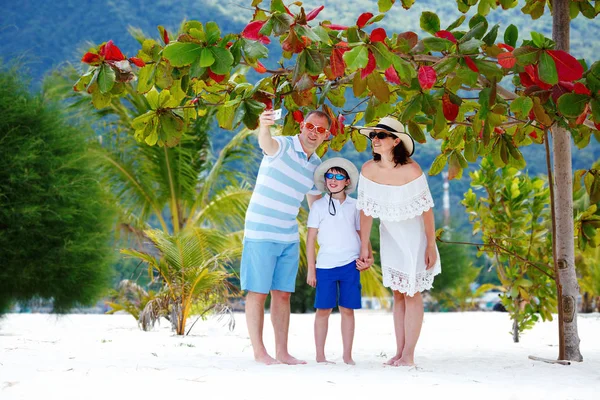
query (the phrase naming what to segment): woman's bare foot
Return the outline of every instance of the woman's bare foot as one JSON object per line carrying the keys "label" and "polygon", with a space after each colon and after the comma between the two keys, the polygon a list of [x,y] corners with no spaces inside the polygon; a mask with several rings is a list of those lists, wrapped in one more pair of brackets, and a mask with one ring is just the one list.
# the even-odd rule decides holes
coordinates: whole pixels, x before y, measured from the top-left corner
{"label": "woman's bare foot", "polygon": [[400,359],[401,357],[401,353],[399,356],[398,354],[396,355],[384,363],[384,365],[394,366],[396,361]]}
{"label": "woman's bare foot", "polygon": [[288,354],[285,355],[277,357],[277,361],[284,364],[291,365],[295,365],[306,364],[306,361],[297,359],[294,357]]}
{"label": "woman's bare foot", "polygon": [[266,353],[265,353],[261,355],[255,355],[255,361],[266,365],[280,364],[280,362],[272,357]]}
{"label": "woman's bare foot", "polygon": [[318,363],[331,364],[335,364],[335,362],[327,360],[324,356],[322,357],[316,357],[317,364]]}
{"label": "woman's bare foot", "polygon": [[414,360],[412,357],[402,357],[393,363],[394,366],[413,366],[415,365]]}
{"label": "woman's bare foot", "polygon": [[355,365],[355,363],[351,357],[344,357],[343,359],[345,364],[351,365]]}

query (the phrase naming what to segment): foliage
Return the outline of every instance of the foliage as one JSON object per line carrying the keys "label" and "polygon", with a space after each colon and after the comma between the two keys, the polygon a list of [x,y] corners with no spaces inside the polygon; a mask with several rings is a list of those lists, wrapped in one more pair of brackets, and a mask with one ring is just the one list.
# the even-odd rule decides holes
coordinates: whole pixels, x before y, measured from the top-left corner
{"label": "foliage", "polygon": [[[156,297],[156,292],[152,291],[147,291],[135,282],[125,279],[120,282],[116,290],[110,292],[111,301],[106,304],[112,308],[106,314],[113,314],[120,311],[126,312],[134,317],[136,321],[140,321],[140,316],[149,301],[150,301]],[[143,330],[147,330],[145,326]]]}
{"label": "foliage", "polygon": [[471,173],[472,185],[479,195],[471,189],[466,193],[464,202],[473,224],[473,234],[481,234],[484,245],[480,249],[479,255],[484,255],[490,258],[497,271],[504,292],[501,296],[502,302],[514,322],[514,336],[518,340],[518,333],[530,328],[540,317],[544,320],[551,320],[557,306],[556,291],[553,275],[553,264],[550,229],[549,191],[546,181],[540,178],[531,178],[512,167],[497,169],[489,157],[482,160],[481,169]]}
{"label": "foliage", "polygon": [[137,258],[149,264],[149,274],[158,273],[165,286],[154,298],[147,302],[144,309],[139,317],[140,322],[149,319],[154,321],[163,316],[167,316],[175,326],[178,335],[184,335],[186,322],[193,305],[199,301],[212,302],[224,301],[232,287],[227,282],[226,264],[241,254],[241,247],[220,230],[201,228],[189,228],[179,233],[171,235],[160,230],[145,230],[145,234],[159,252],[159,255],[153,255],[148,252],[133,250],[122,250],[123,253]]}
{"label": "foliage", "polygon": [[115,211],[102,187],[98,173],[94,170],[92,157],[88,151],[91,132],[83,127],[69,124],[59,104],[47,101],[40,95],[29,94],[21,76],[13,69],[0,68],[0,142],[0,250],[3,267],[0,271],[0,313],[6,312],[12,301],[23,301],[35,297],[53,300],[54,312],[64,312],[78,305],[92,305],[110,284],[110,266],[114,256],[111,247],[111,228],[115,220]]}

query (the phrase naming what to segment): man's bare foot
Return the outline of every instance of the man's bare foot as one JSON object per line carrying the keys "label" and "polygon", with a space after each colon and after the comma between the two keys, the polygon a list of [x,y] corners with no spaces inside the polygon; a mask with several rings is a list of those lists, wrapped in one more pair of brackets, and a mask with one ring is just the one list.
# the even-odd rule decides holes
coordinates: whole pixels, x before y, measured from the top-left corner
{"label": "man's bare foot", "polygon": [[344,358],[344,363],[350,365],[354,365],[356,364],[351,357],[344,357],[343,360]]}
{"label": "man's bare foot", "polygon": [[384,365],[394,366],[396,361],[400,359],[401,357],[401,355],[396,355],[384,363]]}
{"label": "man's bare foot", "polygon": [[394,366],[413,366],[415,365],[414,360],[413,358],[406,357],[402,357],[393,363]]}
{"label": "man's bare foot", "polygon": [[331,364],[335,364],[335,362],[327,360],[324,356],[322,357],[316,357],[317,364],[318,363]]}
{"label": "man's bare foot", "polygon": [[259,355],[255,355],[255,361],[266,365],[280,364],[280,362],[269,355],[265,353],[266,354]]}
{"label": "man's bare foot", "polygon": [[295,365],[306,364],[306,361],[297,359],[291,355],[287,354],[287,355],[277,357],[277,361],[284,364],[291,365]]}

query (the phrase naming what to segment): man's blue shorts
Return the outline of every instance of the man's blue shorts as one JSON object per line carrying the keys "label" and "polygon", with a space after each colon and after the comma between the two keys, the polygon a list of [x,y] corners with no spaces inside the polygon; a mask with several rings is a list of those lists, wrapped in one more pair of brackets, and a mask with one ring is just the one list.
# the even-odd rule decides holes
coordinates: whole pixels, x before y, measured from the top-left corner
{"label": "man's blue shorts", "polygon": [[258,293],[266,294],[273,290],[277,290],[290,293],[295,291],[295,284],[299,261],[299,243],[279,243],[275,242],[247,240],[245,239],[243,243],[243,248],[240,271],[241,285],[242,290],[246,290]]}
{"label": "man's blue shorts", "polygon": [[337,267],[330,269],[316,269],[316,294],[314,307],[318,309],[327,309],[334,308],[338,305],[350,309],[361,309],[361,293],[360,272],[356,268],[356,262],[354,261],[344,266]]}

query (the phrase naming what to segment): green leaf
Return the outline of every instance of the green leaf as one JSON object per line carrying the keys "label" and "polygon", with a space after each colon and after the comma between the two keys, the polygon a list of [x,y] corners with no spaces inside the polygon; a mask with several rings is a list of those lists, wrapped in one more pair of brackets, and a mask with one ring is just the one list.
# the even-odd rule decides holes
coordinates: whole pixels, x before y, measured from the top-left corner
{"label": "green leaf", "polygon": [[199,61],[198,65],[201,67],[208,67],[212,65],[215,61],[215,59],[213,55],[211,50],[208,48],[203,48],[201,52]]}
{"label": "green leaf", "polygon": [[513,50],[513,54],[517,60],[520,65],[527,65],[535,63],[538,59],[542,51],[532,46],[524,46]]}
{"label": "green leaf", "polygon": [[499,26],[499,24],[496,24],[482,39],[488,46],[492,46],[495,42],[497,37]]}
{"label": "green leaf", "polygon": [[504,42],[509,45],[516,48],[516,44],[518,39],[518,29],[515,25],[511,24],[512,25],[509,25],[505,31],[504,36]]}
{"label": "green leaf", "polygon": [[477,24],[468,32],[458,40],[458,43],[463,43],[473,38],[480,39],[482,38],[487,29],[487,22],[480,22]]}
{"label": "green leaf", "polygon": [[473,60],[479,71],[479,72],[491,80],[495,79],[499,81],[503,78],[503,73],[496,63],[475,59]]}
{"label": "green leaf", "polygon": [[446,57],[439,62],[433,65],[433,69],[434,68],[439,79],[440,78],[452,72],[455,72],[458,62],[458,58],[454,57]]}
{"label": "green leaf", "polygon": [[96,91],[92,91],[92,102],[93,106],[97,109],[101,109],[111,104],[111,97],[110,93],[103,93],[99,90],[94,90]]}
{"label": "green leaf", "polygon": [[398,56],[394,55],[392,59],[392,63],[400,78],[403,82],[408,82],[414,78],[417,74],[415,70],[411,64],[407,61]]}
{"label": "green leaf", "polygon": [[409,133],[413,138],[413,139],[419,143],[426,143],[426,138],[421,128],[418,124],[411,120],[409,121],[408,122],[408,129]]}
{"label": "green leaf", "polygon": [[392,63],[394,56],[388,49],[384,43],[380,42],[376,42],[375,44],[370,47],[375,59],[378,68],[384,70],[388,68]]}
{"label": "green leaf", "polygon": [[313,49],[305,49],[301,54],[305,57],[306,65],[305,63],[306,70],[309,74],[313,75],[317,75],[323,72],[323,69],[325,62],[324,58],[320,51]]}
{"label": "green leaf", "polygon": [[395,1],[396,0],[378,0],[378,6],[379,12],[385,13],[386,12],[390,10]]}
{"label": "green leaf", "polygon": [[383,79],[379,73],[375,72],[367,76],[367,86],[379,101],[386,104],[389,100],[390,93],[388,85]]}
{"label": "green leaf", "polygon": [[233,123],[235,110],[234,107],[230,107],[220,106],[217,111],[216,115],[217,121],[220,127],[227,130],[231,130],[233,127]]}
{"label": "green leaf", "polygon": [[294,21],[294,19],[284,11],[283,13],[276,13],[271,16],[271,20],[273,21],[273,33],[275,36],[279,36],[289,31],[291,25]]}
{"label": "green leaf", "polygon": [[351,139],[354,145],[357,152],[364,152],[367,148],[368,143],[368,139],[364,135],[360,134],[357,130],[353,130],[351,134]]}
{"label": "green leaf", "polygon": [[541,51],[538,67],[539,73],[539,77],[542,81],[551,85],[554,85],[558,83],[558,75],[555,62],[553,58],[545,51]]}
{"label": "green leaf", "polygon": [[256,60],[256,59],[268,57],[268,49],[262,44],[258,41],[243,39],[242,45],[244,52],[248,58]]}
{"label": "green leaf", "polygon": [[586,95],[571,93],[567,93],[559,97],[558,102],[558,108],[561,114],[569,118],[575,118],[579,116],[584,110],[586,105],[590,98]]}
{"label": "green leaf", "polygon": [[447,31],[451,31],[458,27],[463,23],[467,16],[463,15],[456,20],[446,28]]}
{"label": "green leaf", "polygon": [[138,75],[138,80],[136,89],[139,94],[143,94],[148,92],[154,85],[155,65],[146,65],[139,70]]}
{"label": "green leaf", "polygon": [[510,110],[515,113],[518,118],[523,118],[527,116],[531,110],[533,106],[533,102],[531,98],[525,96],[521,96],[511,102],[510,106]]}
{"label": "green leaf", "polygon": [[284,5],[283,0],[272,0],[271,2],[270,11],[273,12],[286,13],[286,10]]}
{"label": "green leaf", "polygon": [[422,99],[422,110],[426,115],[430,115],[431,116],[436,114],[437,112],[437,107],[439,106],[439,102],[435,102],[437,101],[432,98],[434,97],[427,93],[424,93]]}
{"label": "green leaf", "polygon": [[600,124],[600,100],[596,99],[592,99],[590,103],[591,107],[593,121],[598,124]]}
{"label": "green leaf", "polygon": [[420,21],[420,26],[424,31],[434,35],[440,30],[440,21],[438,15],[432,12],[426,11],[421,14]]}
{"label": "green leaf", "polygon": [[[305,36],[313,41],[317,42],[321,41],[321,40],[320,36],[315,33],[310,27],[301,25],[296,25],[294,28],[298,37],[300,37]],[[326,40],[325,43],[326,43],[330,40]]]}
{"label": "green leaf", "polygon": [[366,80],[361,79],[360,73],[356,73],[353,79],[353,93],[356,98],[359,98],[365,92],[367,85],[367,84]]}
{"label": "green leaf", "polygon": [[102,93],[108,93],[113,88],[115,81],[115,73],[113,69],[106,63],[102,63],[99,70],[98,79],[97,78],[99,88]]}
{"label": "green leaf", "polygon": [[479,48],[485,43],[483,41],[473,38],[465,42],[460,43],[459,46],[459,51],[464,54],[471,54],[477,52],[478,52]]}
{"label": "green leaf", "polygon": [[326,29],[321,26],[317,26],[317,27],[312,28],[313,32],[317,35],[318,35],[320,41],[325,44],[329,44],[330,42],[330,38],[328,33]]}
{"label": "green leaf", "polygon": [[361,45],[357,46],[351,50],[344,53],[343,58],[346,63],[347,67],[351,70],[356,70],[360,68],[364,68],[368,62],[368,51],[366,46]]}
{"label": "green leaf", "polygon": [[477,149],[477,143],[473,140],[465,143],[464,152],[464,156],[467,161],[472,163],[476,161],[478,156]]}
{"label": "green leaf", "polygon": [[206,23],[206,39],[208,44],[211,45],[216,44],[220,38],[221,33],[219,28],[217,24],[215,22],[211,21]]}
{"label": "green leaf", "polygon": [[422,97],[418,95],[407,102],[405,109],[402,113],[400,118],[403,123],[406,123],[414,117],[421,109],[421,101]]}
{"label": "green leaf", "polygon": [[448,40],[443,38],[433,37],[427,37],[422,40],[423,43],[428,50],[441,52],[442,51],[448,51],[455,44]]}
{"label": "green leaf", "polygon": [[229,73],[231,69],[233,62],[233,56],[229,50],[224,48],[218,47],[212,47],[211,50],[214,57],[214,63],[210,67],[211,71],[216,74],[223,75]]}
{"label": "green leaf", "polygon": [[542,34],[538,33],[539,32],[532,31],[531,34],[532,40],[536,47],[541,48],[543,47],[546,39],[545,38]]}
{"label": "green leaf", "polygon": [[431,176],[438,175],[444,168],[447,162],[447,157],[446,155],[442,153],[437,156],[434,160],[429,170],[428,174]]}
{"label": "green leaf", "polygon": [[203,47],[196,43],[174,42],[166,46],[163,51],[163,57],[169,61],[172,66],[176,67],[180,67],[192,64],[196,59],[200,57]]}

